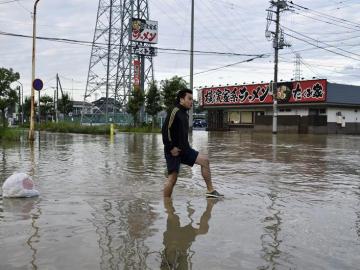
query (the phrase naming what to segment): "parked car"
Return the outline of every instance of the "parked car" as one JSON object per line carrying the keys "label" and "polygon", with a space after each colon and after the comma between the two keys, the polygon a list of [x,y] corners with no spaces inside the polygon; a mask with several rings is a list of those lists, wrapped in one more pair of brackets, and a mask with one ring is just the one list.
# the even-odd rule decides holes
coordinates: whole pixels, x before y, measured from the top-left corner
{"label": "parked car", "polygon": [[193,123],[193,127],[198,127],[202,128],[207,126],[206,120],[202,119],[194,119]]}

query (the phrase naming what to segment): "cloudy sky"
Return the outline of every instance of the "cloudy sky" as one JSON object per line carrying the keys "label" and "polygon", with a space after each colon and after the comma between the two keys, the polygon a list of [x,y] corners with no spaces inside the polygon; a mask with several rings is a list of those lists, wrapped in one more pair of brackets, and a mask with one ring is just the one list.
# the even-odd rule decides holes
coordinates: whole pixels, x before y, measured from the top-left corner
{"label": "cloudy sky", "polygon": [[[273,78],[273,52],[272,43],[265,38],[266,20],[270,3],[266,0],[241,1],[237,0],[195,0],[195,49],[202,52],[194,54],[194,87],[235,83],[269,81]],[[308,78],[316,77],[325,78],[332,82],[360,85],[360,19],[358,15],[360,10],[360,2],[356,0],[293,0],[288,11],[281,13],[281,23],[284,33],[285,42],[292,46],[280,50],[279,79],[288,80],[294,77],[295,63],[295,54],[300,54],[300,63],[301,77]],[[86,45],[63,43],[38,39],[37,48],[36,77],[42,78],[45,84],[44,93],[51,95],[56,84],[55,75],[59,73],[64,89],[76,100],[81,100],[84,95],[90,57],[91,47]],[[32,40],[28,38],[5,35],[6,33],[32,36],[32,20],[33,0],[0,0],[0,67],[12,68],[20,73],[25,95],[30,94]],[[92,42],[99,0],[39,0],[37,16],[37,35],[44,37],[63,38]],[[158,21],[159,29],[158,48],[177,49],[190,50],[190,26],[191,0],[149,0],[150,19]],[[154,61],[155,77],[158,81],[178,75],[189,81],[189,52],[160,51]],[[253,57],[240,54],[265,55],[250,62],[242,62]],[[274,31],[274,22],[269,25],[269,31]]]}

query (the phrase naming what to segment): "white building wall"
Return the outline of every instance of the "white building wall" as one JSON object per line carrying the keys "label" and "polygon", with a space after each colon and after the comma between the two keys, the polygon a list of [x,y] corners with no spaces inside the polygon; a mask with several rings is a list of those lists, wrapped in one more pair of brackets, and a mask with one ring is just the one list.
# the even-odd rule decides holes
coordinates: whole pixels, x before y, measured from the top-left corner
{"label": "white building wall", "polygon": [[278,114],[279,115],[292,115],[307,116],[308,114],[308,108],[290,108],[290,111],[280,111],[281,109],[280,107]]}
{"label": "white building wall", "polygon": [[[339,119],[337,113],[341,112],[341,116],[346,123],[360,123],[360,109],[348,108],[334,108],[328,107],[326,109],[327,121],[330,122],[337,122],[338,124]],[[278,114],[279,116],[284,115],[291,115],[308,116],[309,114],[309,108],[296,108],[292,107],[290,111],[280,111],[281,108],[278,108]],[[272,116],[273,112],[272,113],[272,108],[267,108],[265,109],[237,109],[239,110],[234,109],[234,111],[264,111],[266,116]],[[326,115],[324,114],[319,114],[322,115]]]}
{"label": "white building wall", "polygon": [[[341,120],[339,119],[341,116],[343,120],[341,121],[344,121],[348,123],[360,123],[360,110],[358,109],[337,108],[336,108],[327,108],[327,121],[330,122],[337,122]],[[341,115],[338,114],[340,113]]]}
{"label": "white building wall", "polygon": [[[308,108],[291,108],[290,111],[280,111],[280,108],[278,108],[278,115],[293,115],[308,116]],[[272,110],[267,110],[265,113],[265,115],[273,115]]]}

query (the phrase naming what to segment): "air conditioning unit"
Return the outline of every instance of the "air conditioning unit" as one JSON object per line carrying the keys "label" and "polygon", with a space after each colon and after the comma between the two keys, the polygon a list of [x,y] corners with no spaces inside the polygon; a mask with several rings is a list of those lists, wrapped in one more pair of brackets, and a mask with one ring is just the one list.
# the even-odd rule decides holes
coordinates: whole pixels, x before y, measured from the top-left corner
{"label": "air conditioning unit", "polygon": [[341,127],[344,128],[345,128],[346,125],[345,116],[343,116],[342,119]]}
{"label": "air conditioning unit", "polygon": [[337,115],[337,118],[336,123],[338,124],[342,124],[343,120],[343,117],[341,115]]}

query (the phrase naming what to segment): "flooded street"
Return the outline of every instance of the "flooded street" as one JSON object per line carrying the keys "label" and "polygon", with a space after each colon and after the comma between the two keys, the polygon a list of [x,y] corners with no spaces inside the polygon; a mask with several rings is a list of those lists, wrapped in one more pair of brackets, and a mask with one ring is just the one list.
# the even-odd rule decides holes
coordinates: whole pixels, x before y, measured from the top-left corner
{"label": "flooded street", "polygon": [[0,145],[0,184],[15,171],[25,172],[31,175],[41,195],[37,198],[27,199],[8,199],[0,197],[0,269],[208,269],[360,269],[360,136],[260,134],[247,133],[194,131],[191,139],[193,147],[210,156],[214,186],[227,197],[220,201],[205,199],[205,185],[198,166],[191,168],[183,166],[171,201],[163,200],[162,195],[165,167],[161,134],[116,134],[113,140],[103,136],[43,133],[32,149],[27,143]]}

